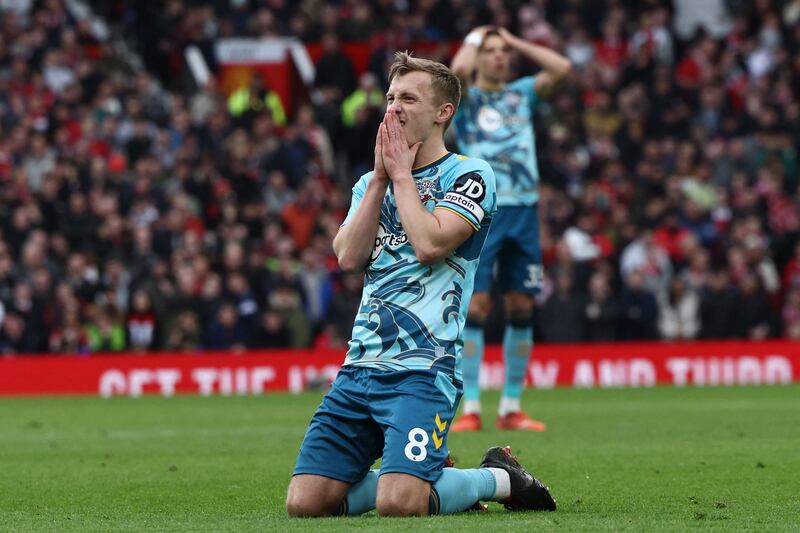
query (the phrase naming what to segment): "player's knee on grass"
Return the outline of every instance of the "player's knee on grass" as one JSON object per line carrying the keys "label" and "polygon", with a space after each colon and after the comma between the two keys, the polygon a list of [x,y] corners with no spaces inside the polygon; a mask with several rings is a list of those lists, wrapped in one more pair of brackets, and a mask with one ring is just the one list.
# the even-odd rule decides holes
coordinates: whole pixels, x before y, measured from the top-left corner
{"label": "player's knee on grass", "polygon": [[285,506],[287,513],[290,517],[313,517],[330,516],[336,512],[347,493],[350,484],[341,481],[314,475],[298,475],[293,477],[288,490]]}
{"label": "player's knee on grass", "polygon": [[381,516],[423,516],[428,514],[431,484],[423,480],[407,474],[393,473],[388,473],[381,476],[378,483],[376,506],[377,513]]}
{"label": "player's knee on grass", "polygon": [[475,323],[483,324],[486,320],[490,309],[490,302],[489,293],[482,292],[480,293],[475,293],[471,299],[468,308],[468,321]]}

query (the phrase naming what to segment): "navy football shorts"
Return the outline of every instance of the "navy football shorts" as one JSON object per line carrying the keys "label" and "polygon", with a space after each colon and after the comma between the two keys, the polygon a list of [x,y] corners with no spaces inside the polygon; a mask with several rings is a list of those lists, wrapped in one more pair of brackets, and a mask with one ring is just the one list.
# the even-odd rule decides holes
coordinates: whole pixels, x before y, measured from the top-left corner
{"label": "navy football shorts", "polygon": [[501,292],[514,291],[527,294],[536,294],[540,290],[543,279],[543,275],[539,233],[538,210],[537,205],[531,206],[517,206],[499,207],[492,221],[481,255],[474,282],[474,293],[491,291],[492,279],[496,276]]}
{"label": "navy football shorts", "polygon": [[315,474],[351,483],[361,481],[378,457],[382,459],[379,473],[405,473],[433,483],[439,478],[448,454],[446,438],[461,396],[462,385],[440,371],[414,370],[389,372],[367,367],[345,366],[339,372],[330,390],[313,416],[303,441],[293,474]]}

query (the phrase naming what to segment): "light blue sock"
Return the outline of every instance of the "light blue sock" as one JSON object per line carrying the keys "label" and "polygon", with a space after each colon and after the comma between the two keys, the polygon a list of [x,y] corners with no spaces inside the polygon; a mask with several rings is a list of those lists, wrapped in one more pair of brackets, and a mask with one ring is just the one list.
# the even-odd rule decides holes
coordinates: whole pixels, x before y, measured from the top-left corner
{"label": "light blue sock", "polygon": [[505,365],[505,383],[503,389],[503,397],[515,399],[521,398],[524,380],[533,344],[533,328],[529,326],[521,327],[510,324],[505,329],[503,344],[503,354]]}
{"label": "light blue sock", "polygon": [[[493,474],[487,469],[466,469],[444,468],[441,476],[433,486],[429,507],[430,514],[450,514],[466,510],[478,501],[491,499],[495,495],[496,483]],[[378,478],[378,470],[370,470],[362,481],[352,486],[346,496],[339,514],[353,516],[362,514],[371,510],[375,510]]]}
{"label": "light blue sock", "polygon": [[362,480],[350,488],[343,503],[343,508],[340,509],[339,515],[359,515],[376,508],[376,500],[378,477],[378,470],[370,470]]}
{"label": "light blue sock", "polygon": [[481,326],[473,325],[469,319],[463,333],[464,347],[462,353],[462,373],[464,393],[463,400],[470,401],[479,401],[480,396],[479,373],[484,350],[484,333]]}
{"label": "light blue sock", "polygon": [[429,514],[451,514],[467,510],[475,503],[482,500],[488,500],[494,497],[496,490],[496,482],[492,473],[486,468],[472,469],[444,468],[442,474],[433,486],[429,508]]}

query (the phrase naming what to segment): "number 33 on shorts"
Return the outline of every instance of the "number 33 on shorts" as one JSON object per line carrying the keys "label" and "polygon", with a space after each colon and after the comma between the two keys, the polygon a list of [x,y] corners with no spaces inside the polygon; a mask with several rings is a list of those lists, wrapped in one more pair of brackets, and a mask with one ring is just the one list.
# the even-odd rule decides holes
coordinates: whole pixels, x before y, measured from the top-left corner
{"label": "number 33 on shorts", "polygon": [[427,445],[433,441],[434,447],[438,450],[444,443],[444,434],[448,424],[448,420],[442,421],[438,413],[435,419],[436,428],[431,433],[431,438],[429,438],[428,433],[423,429],[419,427],[415,427],[408,432],[408,442],[405,447],[405,456],[410,460],[416,462],[420,462],[425,460],[428,454]]}
{"label": "number 33 on shorts", "polygon": [[544,270],[542,266],[537,264],[529,264],[527,267],[527,278],[523,282],[524,287],[527,289],[540,289],[544,280]]}

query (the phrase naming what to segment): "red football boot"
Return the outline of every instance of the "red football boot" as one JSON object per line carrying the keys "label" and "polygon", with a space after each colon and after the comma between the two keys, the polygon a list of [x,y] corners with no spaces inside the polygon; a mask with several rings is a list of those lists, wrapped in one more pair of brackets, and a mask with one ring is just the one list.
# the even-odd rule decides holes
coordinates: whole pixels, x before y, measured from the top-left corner
{"label": "red football boot", "polygon": [[498,416],[496,423],[496,428],[503,430],[514,430],[533,431],[542,432],[547,430],[546,426],[543,422],[531,419],[528,415],[521,411],[516,411],[518,412],[509,413],[503,416]]}
{"label": "red football boot", "polygon": [[463,415],[457,420],[454,422],[450,429],[451,432],[470,432],[482,430],[482,422],[479,414],[475,413],[469,413]]}

